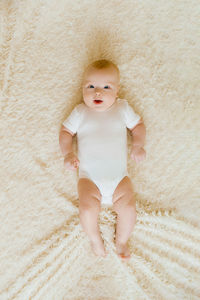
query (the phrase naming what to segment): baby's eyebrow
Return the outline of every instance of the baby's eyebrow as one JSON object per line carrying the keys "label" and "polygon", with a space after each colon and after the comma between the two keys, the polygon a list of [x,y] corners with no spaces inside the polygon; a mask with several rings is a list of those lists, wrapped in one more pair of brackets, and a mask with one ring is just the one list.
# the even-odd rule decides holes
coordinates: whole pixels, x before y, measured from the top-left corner
{"label": "baby's eyebrow", "polygon": [[[113,82],[106,82],[103,84],[113,84]],[[91,81],[87,81],[84,83],[88,84],[89,83],[93,83]]]}

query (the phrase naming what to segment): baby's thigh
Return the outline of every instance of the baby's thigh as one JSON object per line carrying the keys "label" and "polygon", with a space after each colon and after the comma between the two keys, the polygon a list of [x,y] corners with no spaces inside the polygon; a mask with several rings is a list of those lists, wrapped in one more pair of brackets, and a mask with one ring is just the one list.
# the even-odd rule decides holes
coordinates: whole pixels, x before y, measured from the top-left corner
{"label": "baby's thigh", "polygon": [[95,207],[99,209],[100,209],[101,194],[98,188],[95,183],[91,180],[87,178],[80,178],[78,182],[78,186],[79,202],[80,208],[91,208]]}
{"label": "baby's thigh", "polygon": [[113,209],[118,215],[121,211],[122,212],[128,208],[130,210],[131,206],[133,210],[133,213],[136,213],[136,206],[133,188],[132,183],[129,177],[127,176],[125,177],[124,177],[118,185],[114,193],[113,198]]}
{"label": "baby's thigh", "polygon": [[126,204],[130,203],[130,200],[132,200],[134,196],[133,186],[131,180],[128,176],[125,176],[119,183],[114,192],[113,197],[113,202],[115,205],[117,201],[121,199],[121,204]]}

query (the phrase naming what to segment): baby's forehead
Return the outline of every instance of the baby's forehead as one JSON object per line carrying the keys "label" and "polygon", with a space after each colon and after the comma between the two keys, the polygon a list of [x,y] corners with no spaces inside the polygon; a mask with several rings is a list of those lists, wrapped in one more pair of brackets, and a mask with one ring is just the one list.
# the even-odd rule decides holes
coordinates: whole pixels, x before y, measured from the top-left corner
{"label": "baby's forehead", "polygon": [[114,68],[110,68],[98,69],[91,66],[87,68],[83,75],[83,81],[86,83],[90,82],[92,80],[98,80],[103,81],[107,83],[117,83],[115,82],[119,80],[119,74],[117,74],[118,72]]}

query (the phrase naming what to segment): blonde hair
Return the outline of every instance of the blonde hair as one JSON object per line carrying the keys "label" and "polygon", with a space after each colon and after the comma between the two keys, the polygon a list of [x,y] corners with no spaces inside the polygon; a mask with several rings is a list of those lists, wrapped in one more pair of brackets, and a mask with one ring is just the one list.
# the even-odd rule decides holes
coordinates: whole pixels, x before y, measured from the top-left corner
{"label": "blonde hair", "polygon": [[119,71],[118,67],[112,62],[110,60],[102,59],[101,60],[97,60],[90,64],[90,66],[95,68],[100,69],[107,68],[112,66]]}
{"label": "blonde hair", "polygon": [[83,78],[84,76],[90,68],[101,69],[105,69],[110,67],[114,67],[118,74],[118,76],[120,76],[120,72],[119,69],[116,64],[115,65],[112,61],[105,59],[99,59],[101,60],[97,60],[88,65],[85,71],[84,70]]}

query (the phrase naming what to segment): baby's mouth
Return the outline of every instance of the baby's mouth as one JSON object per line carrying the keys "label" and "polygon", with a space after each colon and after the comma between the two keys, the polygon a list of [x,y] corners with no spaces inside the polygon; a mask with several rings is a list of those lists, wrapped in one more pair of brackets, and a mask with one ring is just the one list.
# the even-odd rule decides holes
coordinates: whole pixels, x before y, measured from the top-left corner
{"label": "baby's mouth", "polygon": [[103,102],[102,100],[94,100],[95,105],[96,104],[99,104]]}

